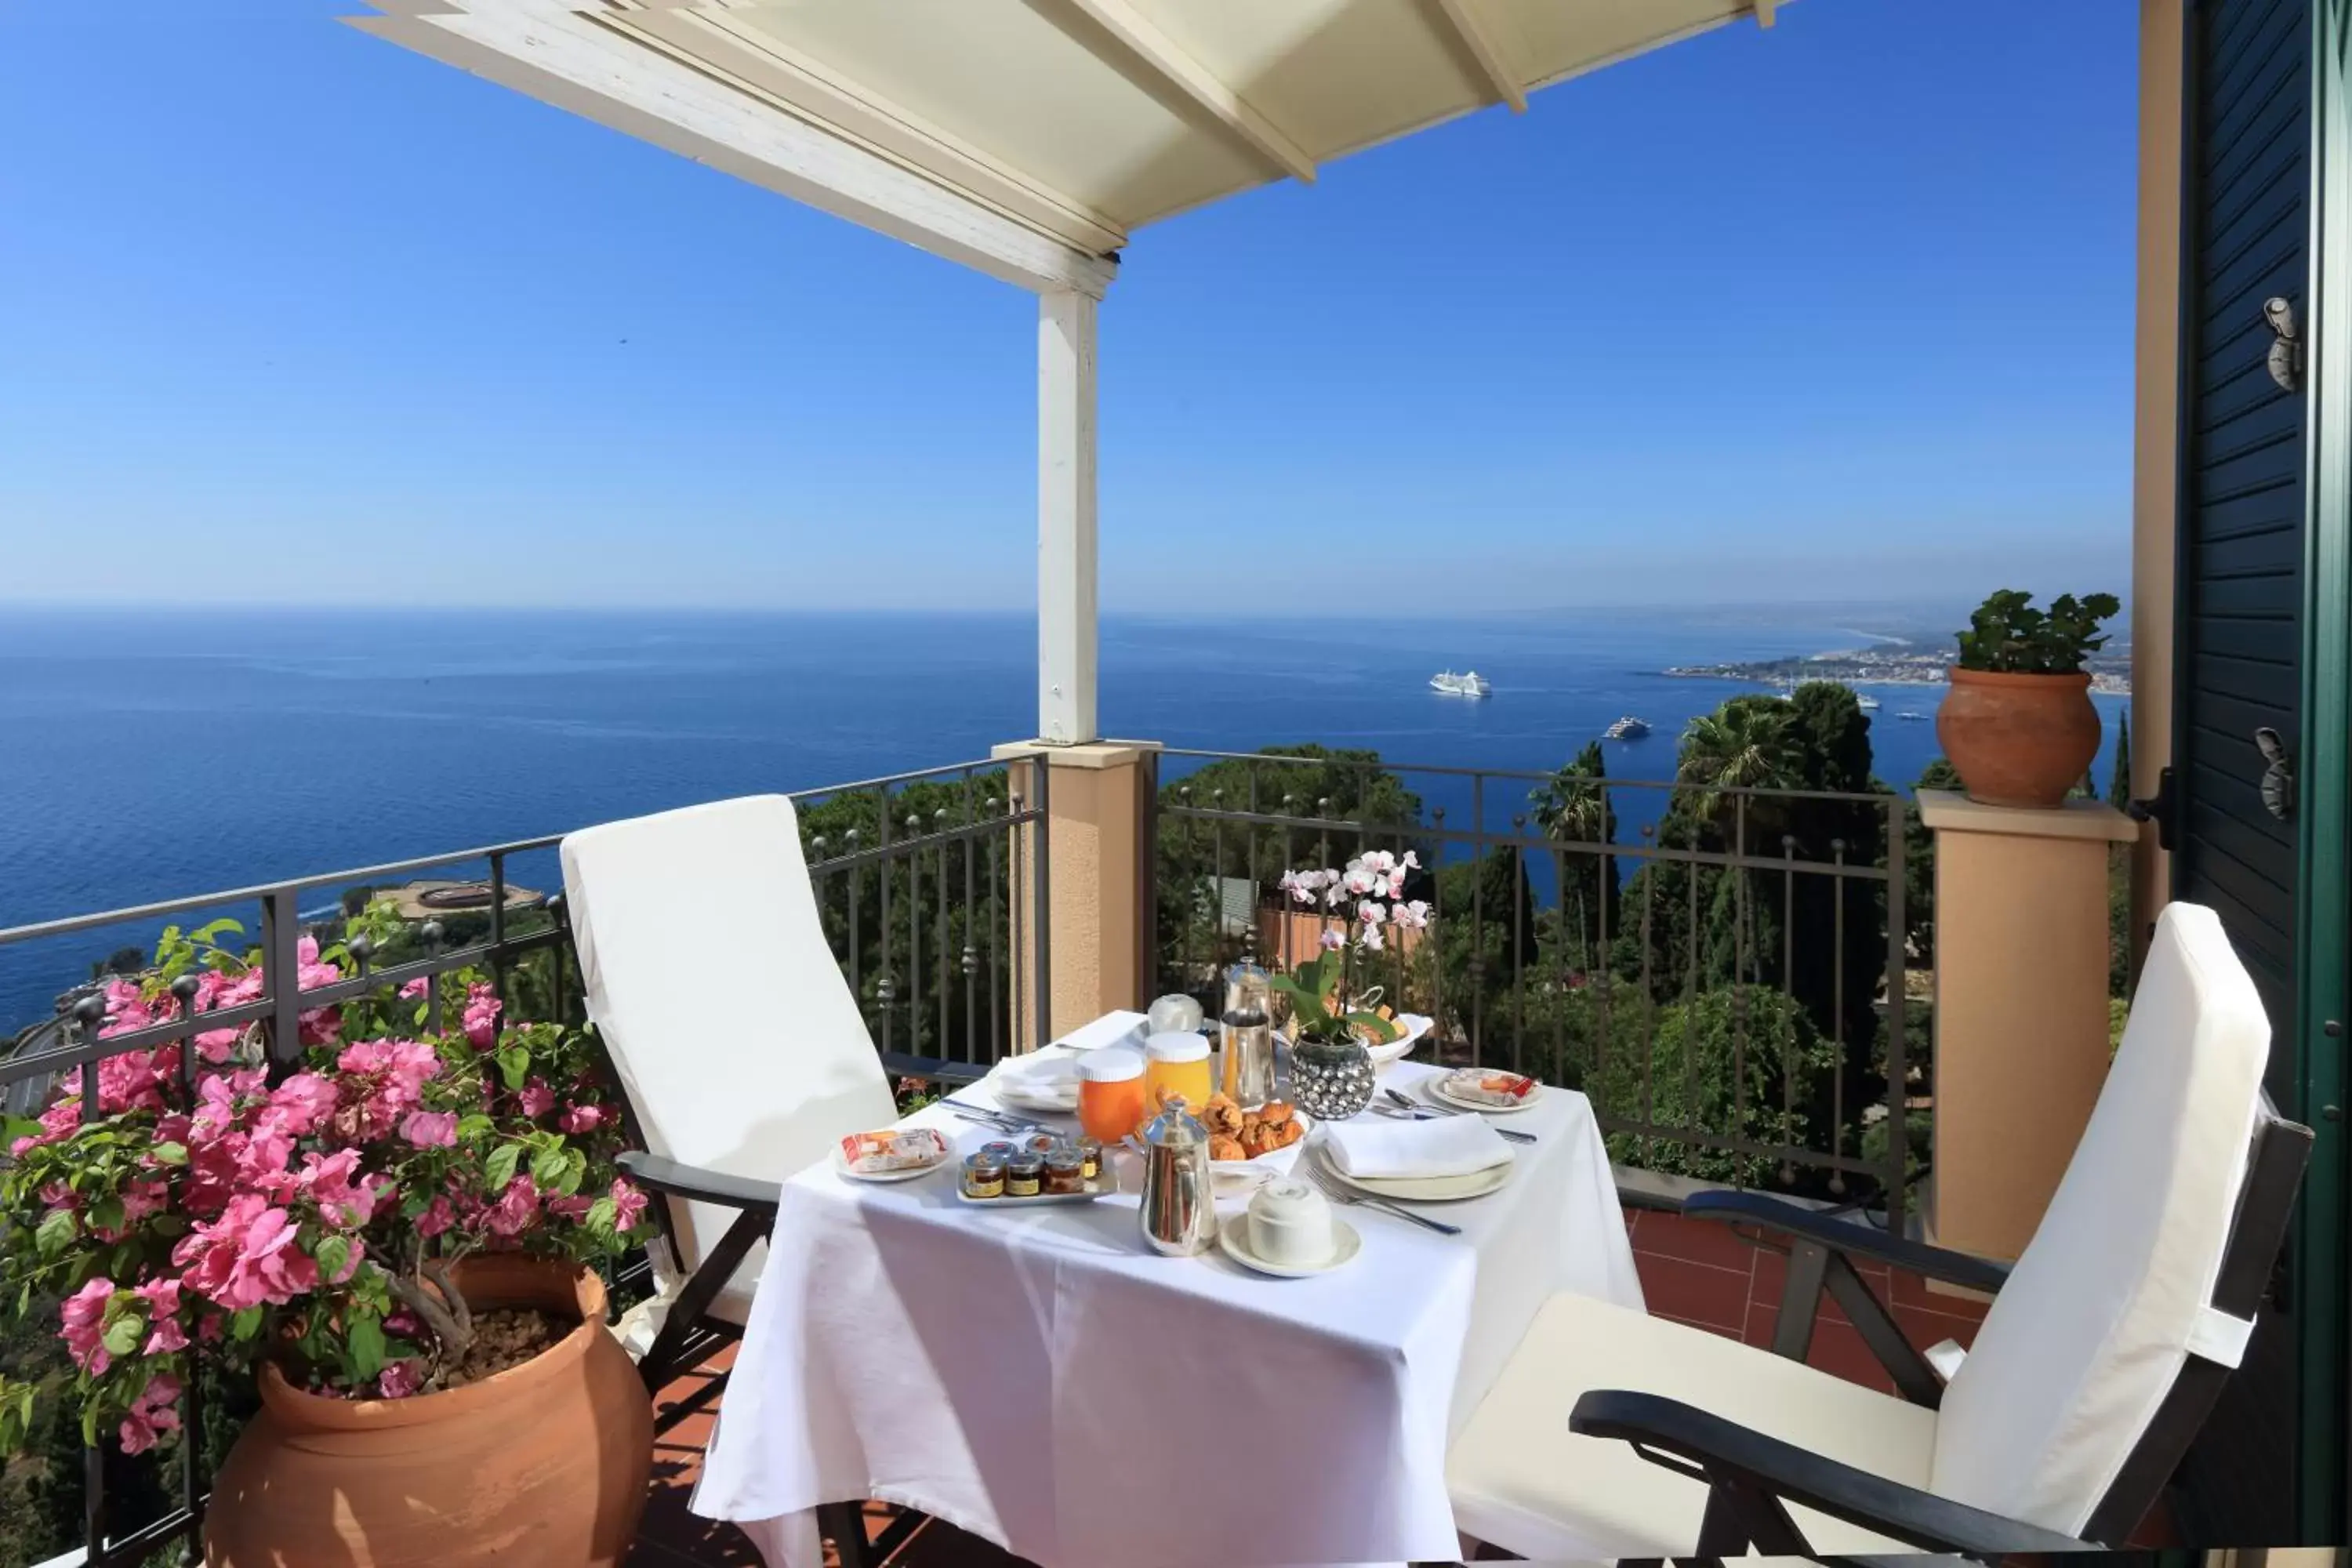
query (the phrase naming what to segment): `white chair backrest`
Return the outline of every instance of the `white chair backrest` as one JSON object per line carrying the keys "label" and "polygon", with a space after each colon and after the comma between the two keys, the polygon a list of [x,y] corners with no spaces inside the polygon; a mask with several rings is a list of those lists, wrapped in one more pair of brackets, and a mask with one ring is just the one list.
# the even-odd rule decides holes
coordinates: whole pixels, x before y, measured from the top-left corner
{"label": "white chair backrest", "polygon": [[2270,1031],[2258,994],[2210,909],[2175,902],[2159,918],[2122,1042],[2084,1135],[2036,1233],[1997,1299],[1941,1405],[1930,1484],[1936,1494],[2054,1530],[2080,1532],[2167,1395],[2193,1342],[2211,1344],[2208,1310],[2226,1248],[2258,1115]]}
{"label": "white chair backrest", "polygon": [[[624,1082],[641,1137],[651,1152],[730,1174],[777,1181],[824,1156],[839,1137],[895,1121],[895,1100],[866,1027],[821,926],[792,801],[780,795],[719,802],[588,828],[565,837],[561,849],[569,913],[589,1011]],[[689,1271],[735,1216],[722,1206],[676,1205],[681,1266]]]}

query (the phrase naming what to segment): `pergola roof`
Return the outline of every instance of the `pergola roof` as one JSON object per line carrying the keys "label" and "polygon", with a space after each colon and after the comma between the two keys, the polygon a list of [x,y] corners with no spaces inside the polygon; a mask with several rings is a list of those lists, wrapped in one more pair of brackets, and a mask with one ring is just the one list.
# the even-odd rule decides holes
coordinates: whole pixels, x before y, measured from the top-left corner
{"label": "pergola roof", "polygon": [[1751,14],[1769,26],[1775,0],[377,0],[385,15],[355,20],[362,28],[1032,288],[1100,290],[1130,232],[1158,219],[1279,178],[1312,179],[1326,162],[1498,101],[1522,110],[1532,90]]}

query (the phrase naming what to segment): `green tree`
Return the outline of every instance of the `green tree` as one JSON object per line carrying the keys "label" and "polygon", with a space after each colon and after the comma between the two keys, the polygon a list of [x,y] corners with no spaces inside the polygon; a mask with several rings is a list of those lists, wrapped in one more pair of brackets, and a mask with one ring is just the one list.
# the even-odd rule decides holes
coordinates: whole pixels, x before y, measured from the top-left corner
{"label": "green tree", "polygon": [[[1253,757],[1223,759],[1160,786],[1156,837],[1156,946],[1160,985],[1202,992],[1223,966],[1256,946],[1255,919],[1285,869],[1339,865],[1366,848],[1422,849],[1424,861],[1434,857],[1419,838],[1423,803],[1371,750],[1301,745],[1267,747]],[[1278,816],[1307,820],[1315,826],[1277,826],[1218,816],[1224,813]],[[1407,889],[1411,897],[1431,897],[1425,872]],[[1247,896],[1234,898],[1235,882],[1246,885]]]}
{"label": "green tree", "polygon": [[[1815,1112],[1838,1066],[1836,1049],[1813,1026],[1808,1013],[1791,998],[1766,988],[1741,986],[1714,989],[1659,1010],[1647,1037],[1623,1029],[1605,1058],[1587,1062],[1584,1087],[1601,1117],[1776,1149],[1829,1150],[1830,1131]],[[1658,1171],[1752,1186],[1781,1184],[1782,1162],[1778,1156],[1612,1130],[1606,1137],[1612,1160]]]}
{"label": "green tree", "polygon": [[1799,742],[1793,723],[1792,705],[1778,698],[1745,696],[1729,700],[1711,714],[1694,719],[1682,735],[1678,753],[1676,775],[1678,782],[1708,789],[1784,789],[1792,787],[1800,775]]}
{"label": "green tree", "polygon": [[[1564,958],[1575,971],[1586,972],[1601,964],[1604,937],[1620,926],[1620,889],[1616,858],[1595,852],[1561,849],[1552,855],[1559,892],[1556,931]],[[1564,844],[1607,845],[1616,841],[1616,816],[1606,784],[1606,761],[1600,742],[1589,743],[1532,794],[1535,820],[1545,835]]]}

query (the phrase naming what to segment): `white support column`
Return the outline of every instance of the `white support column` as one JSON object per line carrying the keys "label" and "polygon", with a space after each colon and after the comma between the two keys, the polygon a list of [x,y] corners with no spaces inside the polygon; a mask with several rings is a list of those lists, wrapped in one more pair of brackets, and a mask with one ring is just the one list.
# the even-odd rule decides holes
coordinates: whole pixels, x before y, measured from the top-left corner
{"label": "white support column", "polygon": [[1038,738],[1048,744],[1080,745],[1097,739],[1097,299],[1084,292],[1062,289],[1039,295],[1039,591]]}

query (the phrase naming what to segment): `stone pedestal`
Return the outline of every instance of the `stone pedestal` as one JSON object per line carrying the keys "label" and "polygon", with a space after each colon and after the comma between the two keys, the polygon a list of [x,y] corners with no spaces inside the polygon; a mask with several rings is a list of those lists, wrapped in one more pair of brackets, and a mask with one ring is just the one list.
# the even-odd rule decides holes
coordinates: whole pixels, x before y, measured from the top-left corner
{"label": "stone pedestal", "polygon": [[2090,1116],[2109,1064],[2109,846],[2137,839],[2136,825],[2105,804],[2080,800],[2046,812],[1980,805],[1956,793],[1924,791],[1918,796],[1922,820],[1936,840],[1934,1167],[1930,1231],[1937,1244],[2003,1260],[2017,1258],[2033,1233]]}
{"label": "stone pedestal", "polygon": [[[1142,1007],[1148,1001],[1147,912],[1142,906],[1149,777],[1144,760],[1160,748],[1157,742],[1120,741],[1060,746],[1028,741],[998,745],[992,755],[1013,765],[1015,794],[1035,799],[1034,770],[1045,768],[1045,862],[1049,910],[1046,930],[1049,978],[1045,1038],[1062,1035],[1112,1010]],[[1032,891],[1023,887],[1018,961],[1024,977],[1036,973]],[[1024,1049],[1038,1041],[1032,988],[1024,985],[1015,1037]],[[1021,861],[1025,872],[1037,864],[1034,834],[1025,834]]]}

